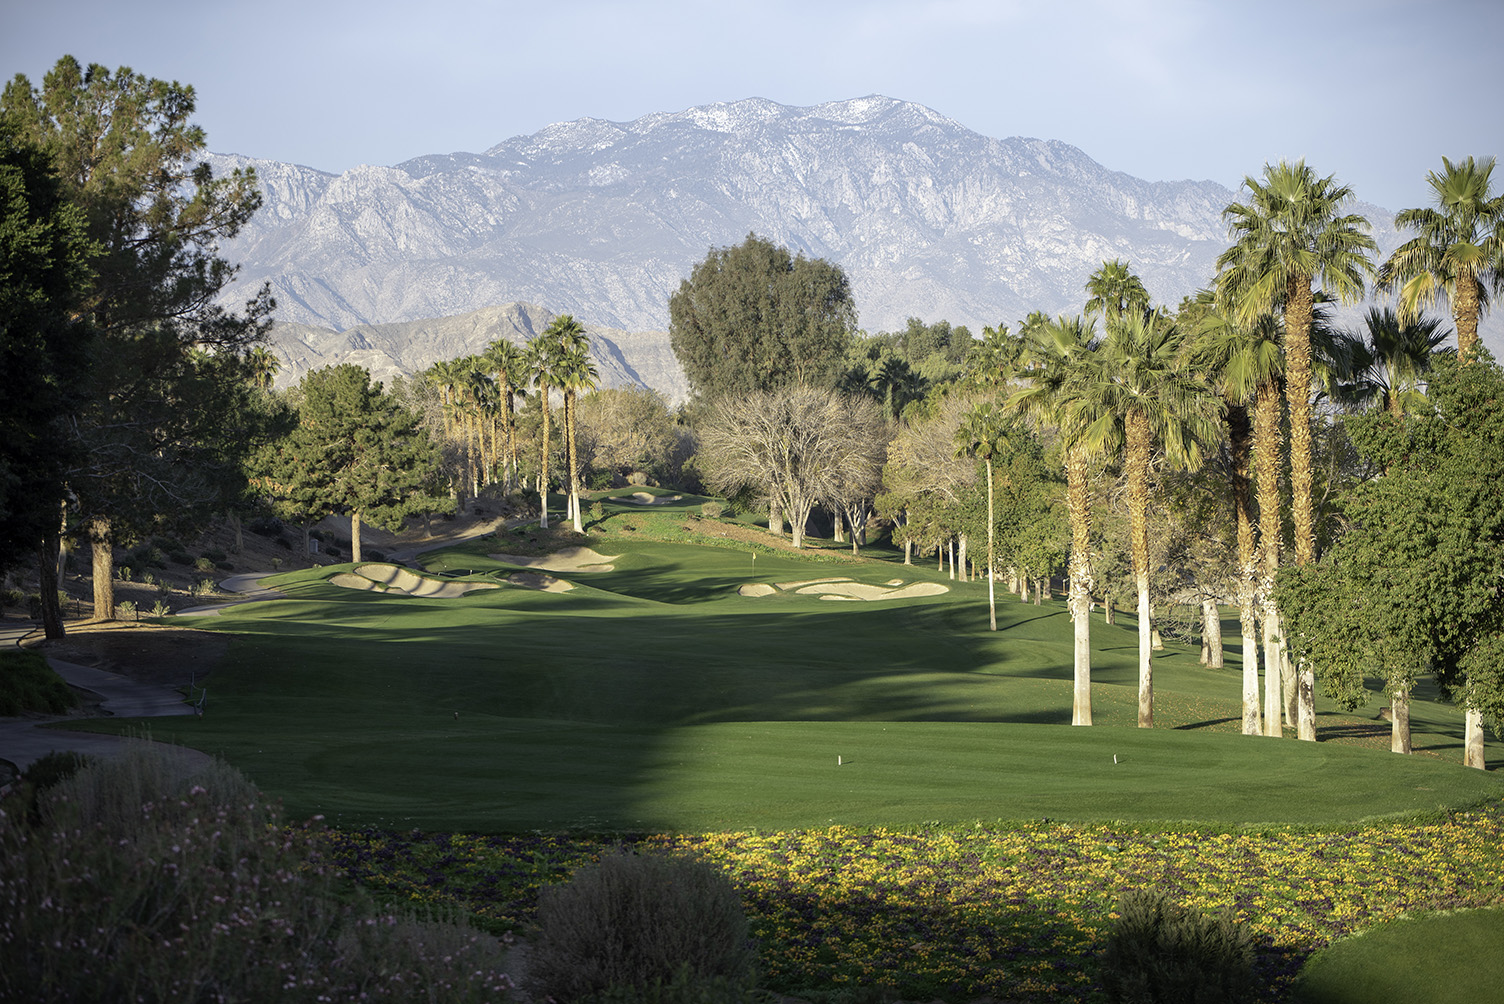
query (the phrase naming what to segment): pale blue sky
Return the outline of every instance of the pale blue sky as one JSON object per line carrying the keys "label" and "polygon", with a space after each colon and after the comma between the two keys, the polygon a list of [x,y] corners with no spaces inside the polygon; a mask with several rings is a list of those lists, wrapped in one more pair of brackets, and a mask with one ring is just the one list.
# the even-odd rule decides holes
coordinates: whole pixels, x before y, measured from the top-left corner
{"label": "pale blue sky", "polygon": [[554,122],[589,116],[624,121],[652,112],[756,96],[799,106],[878,93],[924,104],[987,136],[1036,136],[1073,143],[1105,166],[1151,180],[1210,179],[1233,188],[1267,161],[1297,157],[1353,186],[1359,198],[1393,210],[1427,203],[1425,176],[1443,157],[1504,155],[1504,103],[1498,98],[1504,7],[1498,0],[1255,0],[1243,4],[1194,0],[915,0],[872,3],[766,0],[754,4],[558,2],[503,3],[283,0],[227,5],[161,0],[0,0],[0,74],[26,73],[36,83],[61,54],[193,84],[212,150],[294,162],[336,172],[361,163],[390,165],[421,154],[479,150]]}

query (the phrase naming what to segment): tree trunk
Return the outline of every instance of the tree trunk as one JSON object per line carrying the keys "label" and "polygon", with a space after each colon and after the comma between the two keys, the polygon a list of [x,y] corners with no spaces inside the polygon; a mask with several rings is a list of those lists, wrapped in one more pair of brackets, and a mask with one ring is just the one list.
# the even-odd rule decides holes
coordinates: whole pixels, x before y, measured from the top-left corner
{"label": "tree trunk", "polygon": [[1092,726],[1091,666],[1089,637],[1092,581],[1090,571],[1090,550],[1091,502],[1086,458],[1077,450],[1070,450],[1065,461],[1067,480],[1066,502],[1072,537],[1069,565],[1069,583],[1068,602],[1073,628],[1073,700],[1072,725]]}
{"label": "tree trunk", "polygon": [[[1304,565],[1315,561],[1314,500],[1312,486],[1313,450],[1311,428],[1311,356],[1312,294],[1309,276],[1294,276],[1290,282],[1286,304],[1286,395],[1291,439],[1290,452],[1293,518],[1297,564]],[[1297,708],[1294,713],[1300,738],[1315,741],[1314,676],[1312,667],[1302,666],[1295,694]]]}
{"label": "tree trunk", "polygon": [[580,508],[577,450],[576,443],[577,401],[572,390],[565,396],[566,414],[566,427],[568,442],[567,461],[568,459],[571,498],[576,532],[583,533],[584,529]]}
{"label": "tree trunk", "polygon": [[1475,354],[1478,343],[1478,335],[1477,331],[1480,308],[1476,278],[1471,275],[1458,275],[1454,287],[1453,312],[1458,345],[1458,359],[1465,362]]}
{"label": "tree trunk", "polygon": [[1237,590],[1242,646],[1242,734],[1259,735],[1262,729],[1259,700],[1256,598],[1258,586],[1257,554],[1252,516],[1251,471],[1253,436],[1252,420],[1247,408],[1228,400],[1226,410],[1231,469],[1231,486],[1236,518],[1239,570]]}
{"label": "tree trunk", "polygon": [[1405,684],[1392,687],[1391,709],[1391,751],[1395,753],[1410,754],[1412,750],[1410,730],[1410,698],[1409,685]]}
{"label": "tree trunk", "polygon": [[994,540],[994,500],[993,471],[990,455],[986,462],[988,498],[988,534],[987,573],[989,612],[989,627],[994,633],[997,629],[994,572],[996,562]]}
{"label": "tree trunk", "polygon": [[1297,711],[1297,736],[1299,740],[1315,742],[1317,738],[1314,705],[1314,672],[1309,660],[1303,659],[1296,674],[1298,692]]}
{"label": "tree trunk", "polygon": [[838,509],[832,509],[832,538],[834,543],[844,543],[844,522],[842,512]]}
{"label": "tree trunk", "polygon": [[963,533],[959,538],[956,559],[959,581],[964,582],[968,581],[967,573],[968,563],[968,539]]}
{"label": "tree trunk", "polygon": [[1481,770],[1486,769],[1484,749],[1483,725],[1481,711],[1469,707],[1465,712],[1464,766]]}
{"label": "tree trunk", "polygon": [[952,581],[956,579],[956,566],[955,537],[948,538],[947,544],[944,550],[948,553],[949,563],[949,577]]}
{"label": "tree trunk", "polygon": [[1295,665],[1291,659],[1285,635],[1281,624],[1280,649],[1280,671],[1282,694],[1284,702],[1283,712],[1284,716],[1283,725],[1298,728],[1299,715],[1298,708],[1298,680]]}
{"label": "tree trunk", "polygon": [[89,521],[88,533],[91,545],[94,612],[94,619],[98,621],[110,621],[115,619],[115,605],[113,581],[113,546],[111,521],[103,517],[95,517]]}
{"label": "tree trunk", "polygon": [[1139,692],[1138,727],[1153,728],[1153,682],[1152,667],[1153,629],[1149,587],[1149,554],[1147,534],[1147,513],[1149,497],[1148,472],[1152,446],[1152,433],[1146,416],[1138,411],[1129,411],[1125,417],[1125,470],[1127,485],[1126,493],[1131,523],[1131,545],[1138,602],[1139,662]]}
{"label": "tree trunk", "polygon": [[1215,669],[1224,669],[1224,655],[1220,611],[1216,598],[1209,598],[1202,601],[1203,625],[1203,637],[1206,641],[1208,652],[1208,658],[1203,664]]}
{"label": "tree trunk", "polygon": [[243,526],[239,513],[233,509],[226,512],[233,532],[234,542],[233,547],[234,553],[241,554],[244,550]]}
{"label": "tree trunk", "polygon": [[547,385],[540,382],[540,396],[542,424],[541,429],[540,473],[538,482],[540,501],[540,529],[548,529],[548,502],[547,498],[548,478],[548,464],[550,429],[550,415]]}
{"label": "tree trunk", "polygon": [[904,565],[912,565],[912,541],[905,539],[904,544]]}
{"label": "tree trunk", "polygon": [[362,561],[361,526],[361,515],[358,511],[351,514],[351,561],[358,564]]}
{"label": "tree trunk", "polygon": [[46,537],[39,547],[38,558],[39,589],[42,619],[45,637],[49,640],[62,639],[65,635],[64,621],[59,598],[60,579],[58,569],[61,540],[61,533],[54,533]]}
{"label": "tree trunk", "polygon": [[781,537],[784,531],[782,510],[779,502],[775,500],[770,503],[769,520],[769,530],[771,534]]}
{"label": "tree trunk", "polygon": [[1279,490],[1279,446],[1280,404],[1277,382],[1270,381],[1257,388],[1253,420],[1256,490],[1258,510],[1258,596],[1262,614],[1265,677],[1263,723],[1264,734],[1271,737],[1282,737],[1282,695],[1279,646],[1280,620],[1273,598],[1273,585],[1279,564],[1281,528]]}

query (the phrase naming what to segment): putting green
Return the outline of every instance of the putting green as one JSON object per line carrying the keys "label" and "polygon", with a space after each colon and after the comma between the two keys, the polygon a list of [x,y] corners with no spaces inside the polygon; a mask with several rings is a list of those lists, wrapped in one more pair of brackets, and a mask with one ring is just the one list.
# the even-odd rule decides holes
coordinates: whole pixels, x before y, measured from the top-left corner
{"label": "putting green", "polygon": [[[1418,690],[1416,748],[1437,754],[1398,757],[1381,750],[1238,736],[1240,673],[1234,648],[1226,670],[1205,669],[1183,646],[1156,655],[1156,730],[1136,729],[1137,645],[1135,623],[1092,624],[1094,727],[1071,729],[1071,624],[1062,604],[999,599],[999,632],[987,631],[986,583],[955,583],[929,570],[881,561],[822,563],[715,547],[611,541],[612,570],[580,573],[567,594],[502,588],[441,600],[349,591],[324,581],[343,569],[298,572],[274,580],[291,599],[229,608],[208,627],[236,635],[230,656],[213,674],[208,715],[152,722],[153,733],[223,756],[299,815],[322,813],[339,823],[489,831],[568,828],[686,830],[1038,819],[1338,824],[1464,805],[1504,795],[1498,776],[1460,767],[1461,715]],[[894,602],[825,604],[786,590],[750,601],[735,591],[747,582],[806,583],[822,578],[890,588],[896,575],[949,591]],[[429,559],[429,571],[507,577],[516,567],[487,556],[505,543],[491,539]],[[1318,703],[1324,735],[1377,729]],[[128,731],[133,722],[108,722],[92,727]]]}

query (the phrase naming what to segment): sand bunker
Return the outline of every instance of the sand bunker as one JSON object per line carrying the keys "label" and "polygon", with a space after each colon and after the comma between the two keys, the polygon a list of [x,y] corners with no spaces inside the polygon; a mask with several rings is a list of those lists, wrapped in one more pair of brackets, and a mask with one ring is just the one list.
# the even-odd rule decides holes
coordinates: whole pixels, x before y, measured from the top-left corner
{"label": "sand bunker", "polygon": [[418,575],[406,569],[390,564],[363,564],[351,572],[339,573],[329,580],[332,584],[346,588],[428,598],[457,598],[472,591],[499,588],[496,583],[446,581]]}
{"label": "sand bunker", "polygon": [[662,505],[683,500],[683,495],[663,496],[658,496],[645,492],[637,492],[627,497],[617,497],[617,501],[643,505]]}
{"label": "sand bunker", "polygon": [[771,596],[779,591],[815,596],[827,601],[876,601],[938,595],[949,592],[949,587],[940,583],[920,582],[904,586],[902,578],[891,580],[885,585],[871,585],[843,577],[836,577],[775,584],[755,583],[745,584],[738,588],[738,595],[749,597]]}
{"label": "sand bunker", "polygon": [[544,556],[527,556],[496,553],[488,557],[509,564],[555,572],[587,573],[594,572],[609,572],[615,569],[612,563],[621,556],[608,556],[602,555],[587,547],[570,547]]}
{"label": "sand bunker", "polygon": [[573,583],[540,573],[518,572],[508,576],[506,581],[525,588],[549,592],[566,592],[575,588]]}

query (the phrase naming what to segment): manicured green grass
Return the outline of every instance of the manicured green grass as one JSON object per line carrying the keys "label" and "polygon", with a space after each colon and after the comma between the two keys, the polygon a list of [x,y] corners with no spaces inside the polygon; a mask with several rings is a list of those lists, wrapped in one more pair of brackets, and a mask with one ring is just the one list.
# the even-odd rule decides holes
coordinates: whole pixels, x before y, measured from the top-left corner
{"label": "manicured green grass", "polygon": [[[811,562],[783,554],[615,538],[597,545],[617,558],[612,572],[573,575],[574,591],[547,594],[509,586],[448,601],[346,591],[323,580],[337,568],[293,573],[276,579],[293,599],[233,608],[202,626],[236,633],[230,656],[211,678],[207,716],[153,723],[153,733],[222,755],[299,815],[322,813],[337,823],[491,832],[533,829],[688,830],[1048,819],[1334,824],[1474,803],[1504,792],[1495,776],[1459,767],[1460,716],[1425,704],[1419,745],[1446,746],[1451,761],[1238,736],[1239,668],[1202,669],[1193,653],[1174,646],[1156,657],[1156,730],[1136,730],[1137,647],[1134,621],[1093,625],[1095,728],[1070,728],[1070,624],[1062,602],[1034,606],[1001,596],[998,633],[986,631],[985,583],[953,583],[931,569],[881,562]],[[834,602],[786,592],[750,599],[735,592],[743,583],[798,581],[840,575],[866,582],[944,581],[951,593],[906,601]],[[486,555],[512,551],[525,534],[502,537],[431,557],[430,570],[501,577],[514,568]]]}
{"label": "manicured green grass", "polygon": [[1370,929],[1357,936],[1338,942],[1314,957],[1302,972],[1297,999],[1308,1004],[1369,1004],[1373,1002],[1425,1001],[1429,1004],[1472,1004],[1499,999],[1504,983],[1504,907],[1409,917]]}

